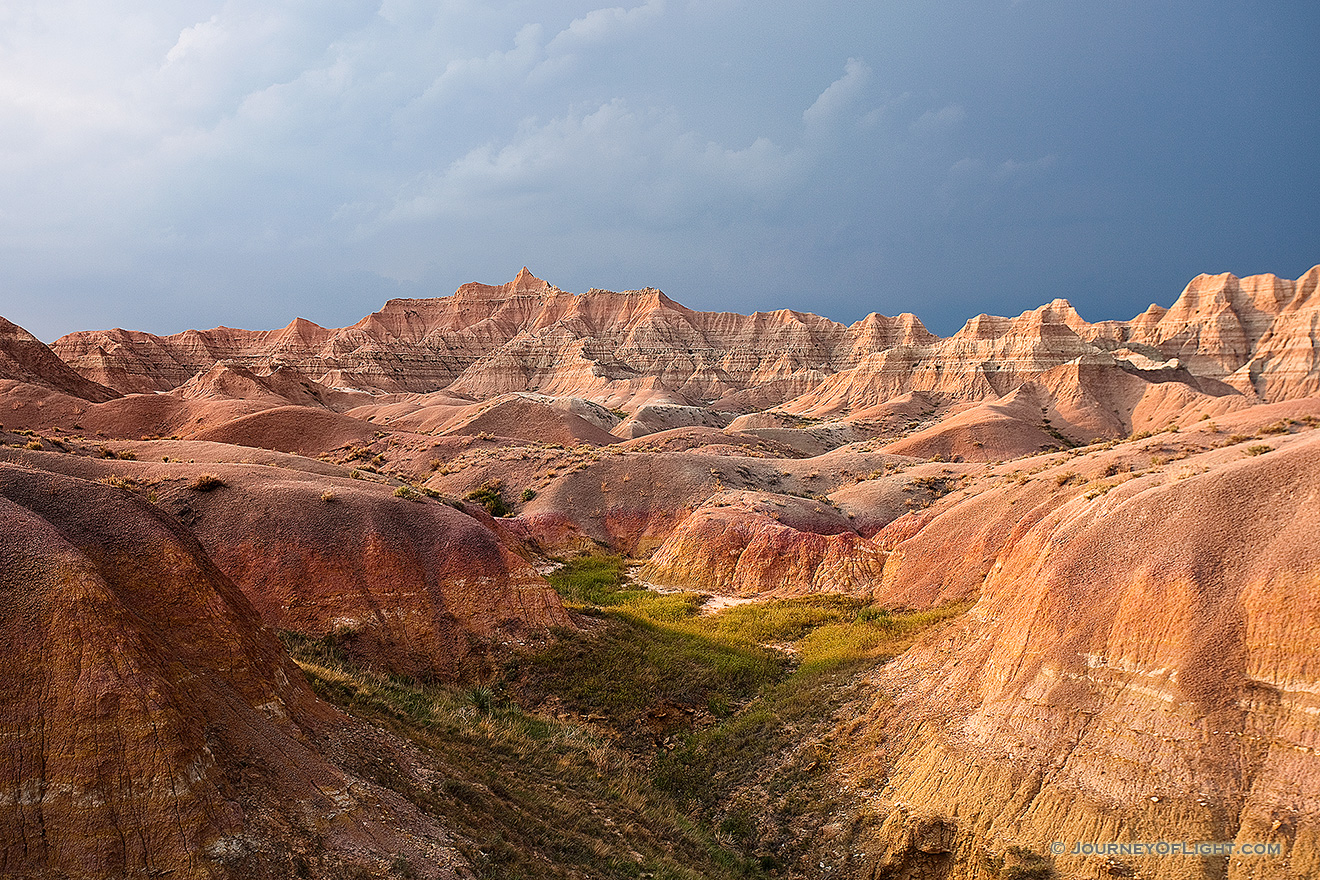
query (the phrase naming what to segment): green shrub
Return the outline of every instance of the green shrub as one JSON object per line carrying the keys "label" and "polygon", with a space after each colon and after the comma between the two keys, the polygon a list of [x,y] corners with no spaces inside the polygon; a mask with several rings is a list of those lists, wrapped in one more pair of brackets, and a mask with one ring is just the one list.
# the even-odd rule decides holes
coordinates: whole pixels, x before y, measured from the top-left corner
{"label": "green shrub", "polygon": [[465,499],[480,504],[494,517],[505,517],[512,513],[502,495],[503,485],[500,480],[493,480],[466,494]]}

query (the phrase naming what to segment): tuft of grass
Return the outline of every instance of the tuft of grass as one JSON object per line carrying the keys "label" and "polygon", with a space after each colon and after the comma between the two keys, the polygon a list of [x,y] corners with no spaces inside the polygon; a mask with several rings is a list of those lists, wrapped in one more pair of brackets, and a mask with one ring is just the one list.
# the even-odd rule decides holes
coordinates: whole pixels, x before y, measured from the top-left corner
{"label": "tuft of grass", "polygon": [[325,490],[320,497],[320,501],[328,503],[332,503],[337,501],[337,496],[335,492],[331,490]]}
{"label": "tuft of grass", "polygon": [[410,486],[404,485],[400,485],[393,492],[394,497],[410,501],[420,502],[423,498],[422,494]]}
{"label": "tuft of grass", "polygon": [[226,486],[224,482],[219,476],[209,473],[205,473],[198,476],[189,484],[189,488],[197,491],[208,492]]}
{"label": "tuft of grass", "polygon": [[1244,453],[1249,456],[1258,456],[1273,450],[1273,447],[1265,444],[1253,444],[1245,449]]}
{"label": "tuft of grass", "polygon": [[640,588],[625,586],[625,562],[618,556],[589,556],[568,561],[547,575],[548,582],[568,604],[579,606],[615,606],[624,604],[628,595],[646,592]]}

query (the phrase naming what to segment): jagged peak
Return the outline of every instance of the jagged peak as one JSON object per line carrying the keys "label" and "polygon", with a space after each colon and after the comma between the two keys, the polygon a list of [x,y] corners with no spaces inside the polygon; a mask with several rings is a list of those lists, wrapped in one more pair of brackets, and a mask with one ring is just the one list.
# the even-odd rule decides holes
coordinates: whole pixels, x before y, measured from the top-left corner
{"label": "jagged peak", "polygon": [[513,290],[517,291],[532,290],[538,290],[551,287],[547,282],[537,277],[531,273],[526,265],[519,272],[509,286]]}
{"label": "jagged peak", "polygon": [[282,329],[293,331],[305,331],[309,330],[324,331],[326,328],[308,319],[297,317]]}

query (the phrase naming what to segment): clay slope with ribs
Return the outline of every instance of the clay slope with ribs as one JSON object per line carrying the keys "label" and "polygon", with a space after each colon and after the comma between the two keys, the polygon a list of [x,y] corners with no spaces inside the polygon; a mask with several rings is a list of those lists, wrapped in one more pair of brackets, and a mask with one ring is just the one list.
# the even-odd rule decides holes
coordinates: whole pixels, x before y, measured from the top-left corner
{"label": "clay slope with ribs", "polygon": [[392,853],[427,876],[456,878],[461,862],[437,823],[394,795],[337,768],[318,748],[355,724],[318,701],[249,602],[170,515],[118,488],[0,463],[0,645],[7,660],[0,693],[0,873],[9,878],[166,876],[179,878],[337,876],[352,867],[375,873],[386,867],[379,853]]}

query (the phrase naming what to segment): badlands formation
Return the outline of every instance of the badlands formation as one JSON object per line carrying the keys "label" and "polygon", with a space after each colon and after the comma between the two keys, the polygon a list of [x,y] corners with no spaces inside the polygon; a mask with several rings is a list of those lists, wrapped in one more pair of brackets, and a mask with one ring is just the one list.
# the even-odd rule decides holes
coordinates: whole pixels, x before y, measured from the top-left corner
{"label": "badlands formation", "polygon": [[[1167,310],[1154,305],[1130,321],[1087,322],[1062,298],[1013,318],[978,316],[949,339],[931,334],[914,315],[871,316],[849,326],[794,310],[745,315],[691,311],[656,290],[565,292],[523,271],[508,285],[466,284],[448,298],[394,300],[349,328],[328,329],[302,319],[276,331],[78,331],[48,346],[0,318],[0,634],[8,661],[0,696],[0,875],[7,877],[835,877],[918,880],[1320,877],[1320,266],[1299,278],[1198,276]],[[619,637],[676,639],[698,626],[695,608],[753,602],[778,612],[829,607],[822,594],[863,622],[906,614],[929,624],[892,651],[837,667],[792,711],[782,694],[812,634],[747,647],[781,675],[721,702],[692,684],[664,698],[644,689],[630,724],[610,694],[592,705],[588,680],[565,677]],[[554,568],[583,556],[623,560],[630,587],[692,597],[673,623],[565,590]],[[698,792],[674,781],[684,759],[696,766],[729,741],[747,773],[714,764]],[[1162,841],[1234,844],[1188,855],[1131,846]]]}

